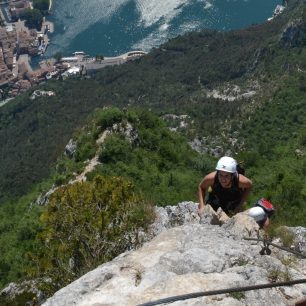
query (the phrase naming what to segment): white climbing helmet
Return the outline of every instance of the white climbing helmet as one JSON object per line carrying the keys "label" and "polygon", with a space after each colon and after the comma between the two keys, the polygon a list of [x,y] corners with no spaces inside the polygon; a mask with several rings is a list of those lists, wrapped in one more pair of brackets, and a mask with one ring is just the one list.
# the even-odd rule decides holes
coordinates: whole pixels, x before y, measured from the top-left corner
{"label": "white climbing helmet", "polygon": [[236,173],[237,169],[237,163],[234,159],[230,157],[225,156],[221,158],[220,159],[217,164],[216,169],[217,170],[232,173]]}
{"label": "white climbing helmet", "polygon": [[263,208],[258,206],[256,206],[249,209],[248,214],[251,217],[255,219],[255,221],[263,221],[267,216]]}

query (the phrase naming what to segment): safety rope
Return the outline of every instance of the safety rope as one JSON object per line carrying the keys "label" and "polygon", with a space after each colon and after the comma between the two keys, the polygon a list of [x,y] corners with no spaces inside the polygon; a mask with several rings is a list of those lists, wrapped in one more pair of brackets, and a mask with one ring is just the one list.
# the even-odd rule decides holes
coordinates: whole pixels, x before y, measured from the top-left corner
{"label": "safety rope", "polygon": [[247,240],[263,242],[267,248],[270,245],[283,250],[291,253],[306,259],[306,256],[300,252],[292,250],[288,248],[272,243],[270,239],[254,238],[249,238],[245,237],[242,239]]}
{"label": "safety rope", "polygon": [[159,305],[167,303],[172,303],[176,301],[180,301],[183,300],[196,298],[206,296],[216,295],[228,293],[247,291],[276,287],[289,286],[293,285],[298,284],[306,283],[306,279],[298,279],[296,280],[289,281],[283,282],[279,282],[271,283],[256,285],[241,287],[236,287],[224,289],[209,291],[203,292],[199,292],[188,294],[176,296],[174,296],[154,301],[141,304],[137,305],[140,306],[148,306]]}

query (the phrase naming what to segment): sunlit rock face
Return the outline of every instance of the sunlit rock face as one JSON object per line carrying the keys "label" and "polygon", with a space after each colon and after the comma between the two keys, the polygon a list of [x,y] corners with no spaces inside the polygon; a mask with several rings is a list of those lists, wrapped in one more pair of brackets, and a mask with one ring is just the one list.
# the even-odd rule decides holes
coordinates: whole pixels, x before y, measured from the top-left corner
{"label": "sunlit rock face", "polygon": [[[98,267],[59,291],[52,297],[45,302],[45,306],[77,305],[81,306],[100,305],[136,305],[168,297],[219,289],[261,284],[292,279],[306,278],[305,274],[306,259],[297,259],[294,255],[275,248],[271,248],[272,252],[271,256],[259,254],[261,247],[260,243],[243,240],[244,236],[256,236],[258,232],[258,225],[244,213],[239,214],[229,220],[220,214],[222,222],[217,225],[213,225],[216,219],[213,214],[208,208],[204,217],[200,219],[196,214],[196,203],[184,202],[177,206],[162,208],[157,209],[157,225],[153,228],[157,235],[151,241],[147,242],[139,249],[122,254],[113,260]],[[227,294],[196,298],[183,301],[177,301],[172,305],[292,305],[306,295],[306,284],[302,284],[289,287],[275,288],[250,291],[239,294]],[[211,212],[212,216],[208,217]]]}

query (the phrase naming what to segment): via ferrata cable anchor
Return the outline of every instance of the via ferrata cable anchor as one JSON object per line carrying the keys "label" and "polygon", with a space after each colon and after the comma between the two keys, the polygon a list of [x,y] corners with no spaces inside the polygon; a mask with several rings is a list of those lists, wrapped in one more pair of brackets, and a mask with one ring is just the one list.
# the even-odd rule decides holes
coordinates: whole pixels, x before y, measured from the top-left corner
{"label": "via ferrata cable anchor", "polygon": [[263,246],[260,252],[260,255],[266,255],[264,254],[270,255],[271,253],[269,246],[272,246],[290,253],[294,254],[299,257],[305,259],[306,259],[306,255],[298,251],[290,249],[289,248],[278,245],[272,242],[272,239],[267,237],[267,236],[262,237],[264,238],[253,238],[243,237],[244,240],[248,240],[252,241],[263,242],[264,245]]}
{"label": "via ferrata cable anchor", "polygon": [[271,249],[269,247],[271,243],[270,239],[269,239],[266,237],[265,236],[263,240],[262,240],[264,245],[263,246],[259,253],[261,254],[259,255],[271,255]]}

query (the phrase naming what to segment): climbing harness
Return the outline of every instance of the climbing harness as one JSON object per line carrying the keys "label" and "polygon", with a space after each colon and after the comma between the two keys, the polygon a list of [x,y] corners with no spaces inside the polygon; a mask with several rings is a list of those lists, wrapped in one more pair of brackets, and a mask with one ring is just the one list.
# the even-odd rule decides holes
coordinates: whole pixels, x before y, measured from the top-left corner
{"label": "climbing harness", "polygon": [[293,285],[298,284],[306,283],[306,279],[297,279],[297,280],[282,282],[269,283],[265,284],[256,285],[241,287],[236,287],[218,290],[209,291],[203,292],[199,292],[188,294],[176,296],[174,296],[154,301],[141,304],[137,305],[140,306],[148,306],[159,305],[167,303],[172,303],[176,301],[184,300],[201,297],[229,293],[247,291],[276,287],[289,286]]}
{"label": "climbing harness", "polygon": [[263,244],[262,248],[259,253],[261,254],[259,255],[270,255],[271,253],[271,249],[269,248],[270,244],[272,246],[280,249],[291,253],[296,255],[302,258],[306,258],[306,256],[300,252],[294,250],[272,243],[272,239],[267,237],[261,238],[249,238],[245,237],[242,239],[247,240],[254,241],[263,242]]}

